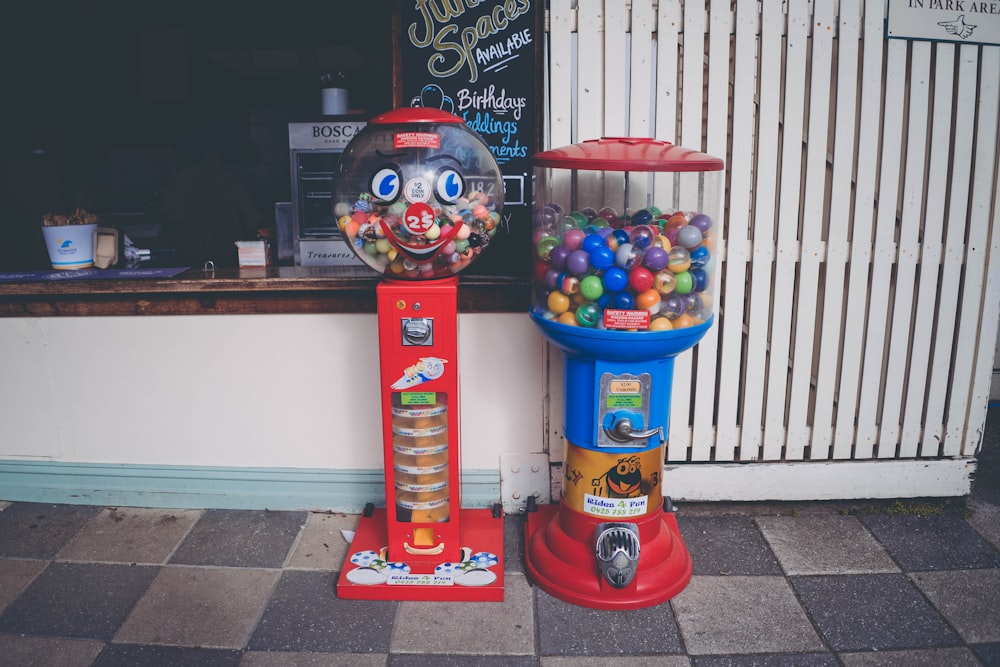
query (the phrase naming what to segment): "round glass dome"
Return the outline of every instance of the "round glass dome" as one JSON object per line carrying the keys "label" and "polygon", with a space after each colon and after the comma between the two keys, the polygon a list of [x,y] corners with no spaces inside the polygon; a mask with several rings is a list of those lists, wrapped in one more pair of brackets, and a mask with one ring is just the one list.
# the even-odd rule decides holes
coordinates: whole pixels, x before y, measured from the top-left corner
{"label": "round glass dome", "polygon": [[543,321],[598,330],[629,332],[667,332],[704,325],[712,319],[716,305],[716,241],[722,220],[722,189],[724,185],[724,164],[721,159],[650,138],[604,138],[539,153],[533,157],[536,196],[533,211],[533,275],[532,314]]}
{"label": "round glass dome", "polygon": [[399,109],[376,116],[353,139],[340,157],[334,177],[333,198],[334,216],[346,242],[364,263],[387,277],[403,280],[439,279],[455,275],[473,263],[488,246],[499,226],[503,200],[502,174],[486,143],[457,116],[438,110],[420,107]]}

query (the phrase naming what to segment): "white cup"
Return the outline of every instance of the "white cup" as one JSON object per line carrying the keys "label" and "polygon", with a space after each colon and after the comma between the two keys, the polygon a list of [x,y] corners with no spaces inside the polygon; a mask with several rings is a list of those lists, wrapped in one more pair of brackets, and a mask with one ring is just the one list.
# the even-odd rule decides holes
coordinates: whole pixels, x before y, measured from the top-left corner
{"label": "white cup", "polygon": [[94,264],[93,257],[94,237],[98,224],[43,226],[42,231],[53,269],[70,270],[89,268]]}

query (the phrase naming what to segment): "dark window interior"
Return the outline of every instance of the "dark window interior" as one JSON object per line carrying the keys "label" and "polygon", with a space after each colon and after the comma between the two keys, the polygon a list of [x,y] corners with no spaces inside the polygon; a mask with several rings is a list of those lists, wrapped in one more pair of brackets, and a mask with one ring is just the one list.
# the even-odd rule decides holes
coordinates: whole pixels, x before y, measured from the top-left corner
{"label": "dark window interior", "polygon": [[48,268],[38,227],[44,212],[68,213],[78,206],[99,214],[107,223],[159,224],[160,194],[179,170],[197,163],[209,148],[245,183],[258,209],[263,227],[273,223],[275,202],[288,201],[290,194],[287,122],[321,118],[321,75],[343,73],[348,77],[351,109],[373,115],[391,108],[392,84],[391,0],[177,0],[101,0],[95,3],[66,0],[5,0],[0,6],[0,222],[0,270]]}

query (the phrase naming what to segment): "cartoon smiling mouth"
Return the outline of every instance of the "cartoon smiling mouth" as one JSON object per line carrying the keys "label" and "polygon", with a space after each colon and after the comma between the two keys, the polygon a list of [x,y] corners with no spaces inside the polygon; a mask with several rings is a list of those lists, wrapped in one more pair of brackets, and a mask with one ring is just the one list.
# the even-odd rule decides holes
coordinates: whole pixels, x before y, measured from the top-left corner
{"label": "cartoon smiling mouth", "polygon": [[398,237],[389,225],[383,225],[383,231],[388,242],[397,250],[415,262],[424,263],[434,258],[438,251],[454,239],[461,225],[453,225],[449,231],[432,242],[417,244],[404,241]]}

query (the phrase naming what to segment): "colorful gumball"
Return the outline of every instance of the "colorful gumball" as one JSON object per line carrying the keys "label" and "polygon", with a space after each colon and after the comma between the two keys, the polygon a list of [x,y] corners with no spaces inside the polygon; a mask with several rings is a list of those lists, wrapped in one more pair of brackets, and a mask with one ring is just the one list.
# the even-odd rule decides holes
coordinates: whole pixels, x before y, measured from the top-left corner
{"label": "colorful gumball", "polygon": [[691,264],[690,255],[686,248],[679,246],[673,246],[668,253],[668,268],[675,273],[685,272],[689,269]]}
{"label": "colorful gumball", "polygon": [[689,271],[683,271],[675,274],[676,283],[675,284],[675,293],[681,295],[686,295],[693,291],[694,287],[694,279]]}
{"label": "colorful gumball", "polygon": [[667,267],[669,259],[668,252],[662,248],[655,245],[646,249],[641,263],[655,273]]}
{"label": "colorful gumball", "polygon": [[[581,247],[586,235],[581,229],[572,229],[565,232],[562,240],[565,247],[571,250],[575,250]],[[699,234],[699,242],[700,240],[700,232]]]}
{"label": "colorful gumball", "polygon": [[655,275],[653,286],[657,291],[664,295],[670,294],[674,292],[676,281],[675,274],[668,270],[662,270]]}
{"label": "colorful gumball", "polygon": [[602,279],[595,275],[590,275],[583,278],[580,282],[580,292],[588,301],[595,301],[603,295],[604,291]]}
{"label": "colorful gumball", "polygon": [[590,268],[590,258],[589,253],[581,249],[576,249],[570,253],[566,260],[566,269],[577,276],[581,276],[588,272]]}
{"label": "colorful gumball", "polygon": [[654,278],[653,273],[644,267],[635,267],[629,274],[629,285],[635,293],[639,293],[648,290],[653,286]]}
{"label": "colorful gumball", "polygon": [[569,297],[560,291],[551,291],[547,298],[547,304],[548,310],[557,315],[565,312],[568,310],[570,303]]}
{"label": "colorful gumball", "polygon": [[679,228],[677,232],[677,243],[685,248],[690,249],[696,248],[701,244],[703,236],[701,231],[696,227],[689,224]]}
{"label": "colorful gumball", "polygon": [[624,289],[628,284],[628,274],[622,269],[616,266],[607,269],[603,277],[603,283],[606,290],[610,292],[619,292]]}
{"label": "colorful gumball", "polygon": [[612,299],[612,307],[619,309],[631,309],[635,307],[635,298],[631,293],[622,291],[614,295]]}
{"label": "colorful gumball", "polygon": [[564,276],[559,287],[564,294],[571,295],[578,293],[580,289],[580,280],[574,276]]}
{"label": "colorful gumball", "polygon": [[649,289],[640,293],[635,296],[635,304],[637,308],[644,310],[651,310],[659,306],[661,299],[660,293],[654,289]]}
{"label": "colorful gumball", "polygon": [[594,327],[600,319],[600,312],[596,305],[592,304],[584,304],[579,307],[576,312],[576,319],[578,324],[585,327]]}
{"label": "colorful gumball", "polygon": [[615,253],[609,248],[603,245],[593,249],[589,253],[589,261],[592,268],[599,271],[606,269],[614,265],[615,259]]}

